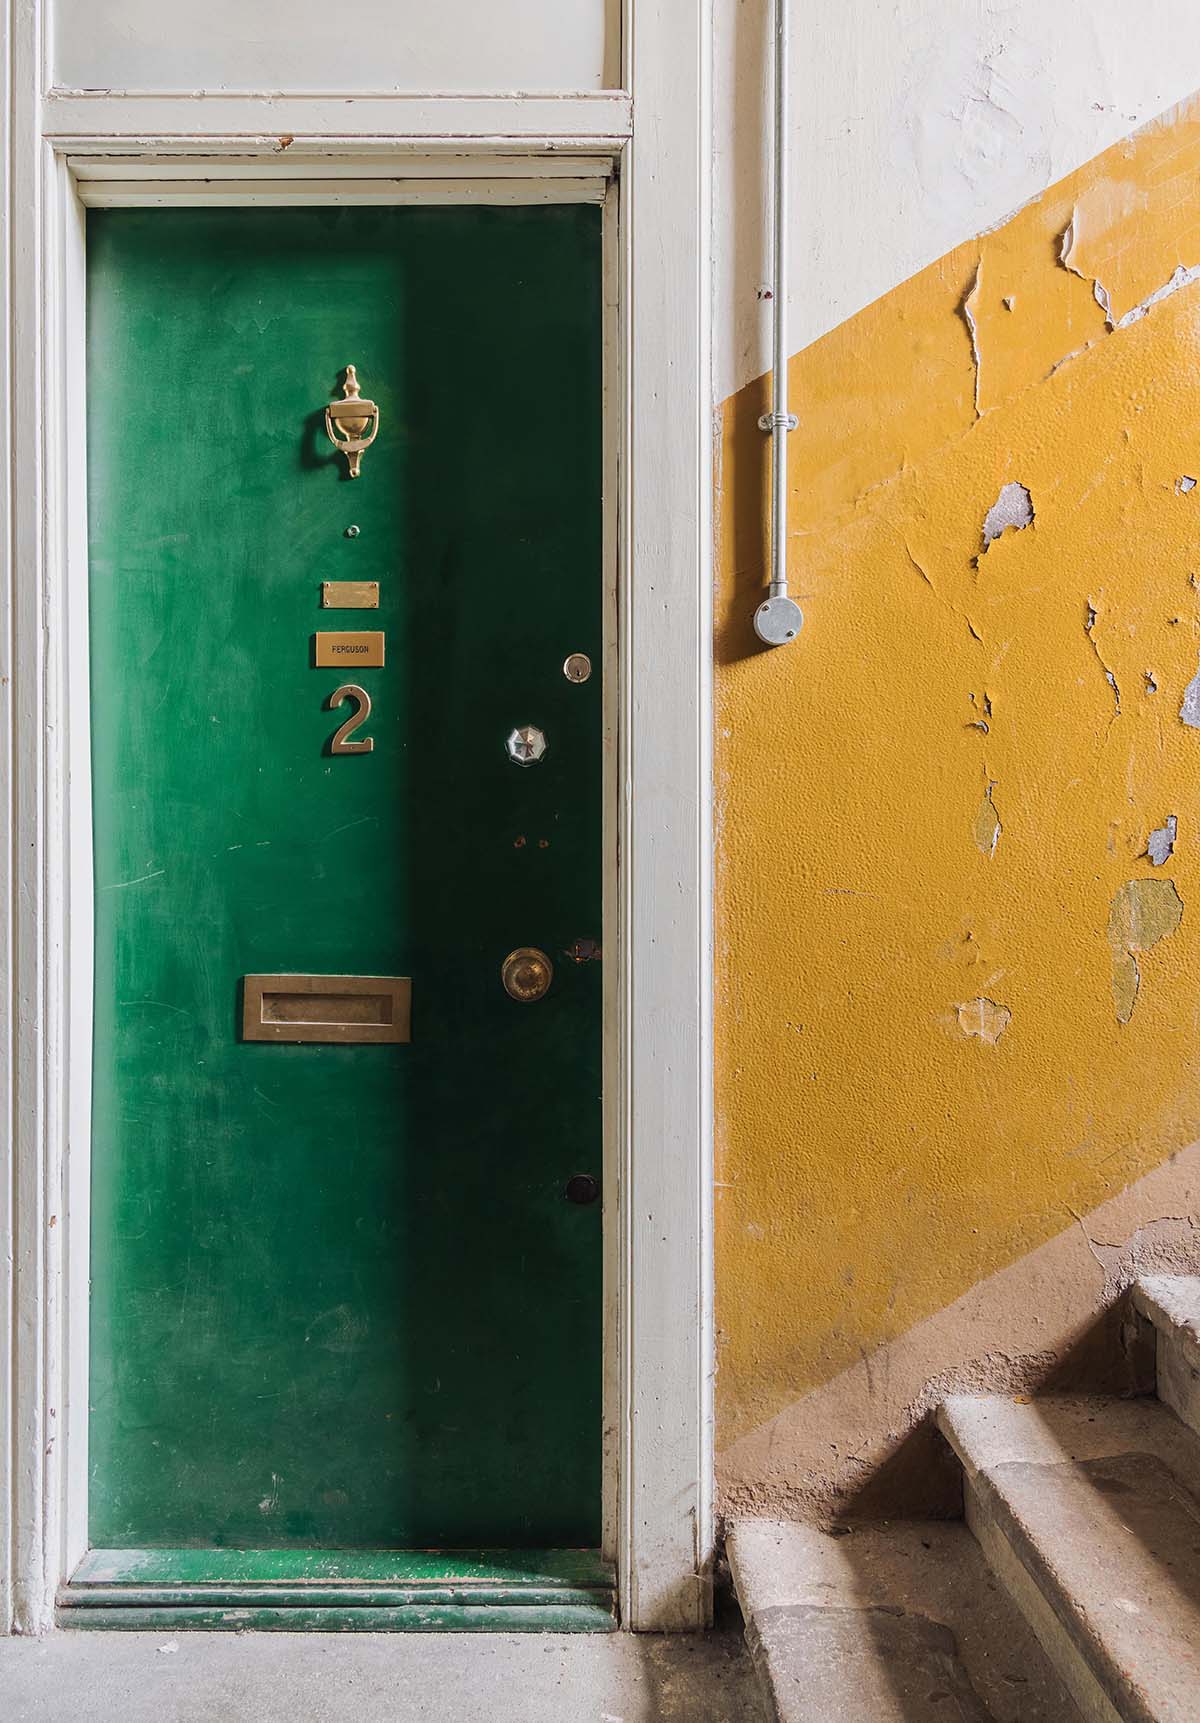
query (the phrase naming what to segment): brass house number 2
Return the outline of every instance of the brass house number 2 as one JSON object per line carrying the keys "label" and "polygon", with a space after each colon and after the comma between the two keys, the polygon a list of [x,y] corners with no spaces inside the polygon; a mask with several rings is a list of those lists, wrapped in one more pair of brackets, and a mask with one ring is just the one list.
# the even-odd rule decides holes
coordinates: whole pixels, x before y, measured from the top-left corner
{"label": "brass house number 2", "polygon": [[335,733],[331,740],[330,751],[332,755],[342,755],[370,753],[374,746],[374,738],[368,737],[357,740],[350,740],[354,733],[369,718],[371,711],[371,700],[367,691],[360,686],[346,683],[334,691],[328,698],[327,709],[334,710],[348,700],[356,702],[356,708]]}

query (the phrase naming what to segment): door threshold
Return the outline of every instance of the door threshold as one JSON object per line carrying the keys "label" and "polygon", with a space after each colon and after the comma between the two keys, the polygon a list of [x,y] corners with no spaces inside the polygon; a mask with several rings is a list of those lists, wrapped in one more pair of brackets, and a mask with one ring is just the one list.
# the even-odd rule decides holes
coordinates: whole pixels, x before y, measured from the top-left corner
{"label": "door threshold", "polygon": [[614,1569],[593,1550],[371,1551],[297,1549],[243,1550],[178,1548],[90,1550],[57,1598],[58,1626],[91,1629],[174,1631],[456,1631],[607,1632],[616,1629]]}

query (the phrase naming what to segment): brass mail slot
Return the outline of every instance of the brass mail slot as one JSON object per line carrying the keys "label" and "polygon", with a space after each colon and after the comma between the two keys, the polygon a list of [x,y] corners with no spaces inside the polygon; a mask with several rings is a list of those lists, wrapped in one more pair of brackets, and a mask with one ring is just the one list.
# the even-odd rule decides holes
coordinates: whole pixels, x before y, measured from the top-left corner
{"label": "brass mail slot", "polygon": [[379,605],[379,581],[339,581],[327,580],[322,582],[322,608],[378,609]]}
{"label": "brass mail slot", "polygon": [[383,631],[318,631],[315,635],[315,667],[377,667],[385,665],[385,636]]}
{"label": "brass mail slot", "polygon": [[244,1041],[272,1041],[294,1043],[390,1044],[410,1042],[411,980],[400,976],[284,975],[249,975],[244,978],[243,1024],[242,1035]]}

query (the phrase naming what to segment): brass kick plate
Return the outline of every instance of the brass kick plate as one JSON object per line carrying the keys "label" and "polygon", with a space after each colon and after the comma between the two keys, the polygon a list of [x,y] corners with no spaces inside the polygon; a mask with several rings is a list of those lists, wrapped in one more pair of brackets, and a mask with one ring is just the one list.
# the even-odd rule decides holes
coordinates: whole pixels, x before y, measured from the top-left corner
{"label": "brass kick plate", "polygon": [[299,1043],[373,1044],[409,1043],[410,1039],[411,979],[400,977],[283,974],[245,976],[242,1040]]}
{"label": "brass kick plate", "polygon": [[318,631],[315,635],[315,667],[382,667],[385,661],[385,636],[383,631]]}
{"label": "brass kick plate", "polygon": [[379,608],[379,583],[375,581],[323,581],[322,586],[322,608],[375,609]]}

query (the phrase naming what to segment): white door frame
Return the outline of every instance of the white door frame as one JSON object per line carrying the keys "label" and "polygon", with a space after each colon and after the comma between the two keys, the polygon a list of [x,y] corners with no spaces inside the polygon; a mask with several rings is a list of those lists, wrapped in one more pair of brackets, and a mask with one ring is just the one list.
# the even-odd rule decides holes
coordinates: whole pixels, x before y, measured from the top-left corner
{"label": "white door frame", "polygon": [[617,751],[609,773],[621,862],[610,883],[606,920],[618,933],[611,997],[617,1028],[609,1059],[613,1150],[605,1183],[617,1202],[607,1235],[609,1542],[617,1558],[622,1623],[638,1629],[696,1629],[710,1618],[712,1533],[710,772],[711,513],[708,0],[627,0],[624,92],[554,97],[113,96],[51,91],[44,77],[45,0],[6,0],[2,17],[13,95],[0,201],[5,240],[2,290],[12,341],[0,354],[5,580],[0,597],[0,773],[13,836],[0,853],[0,970],[9,980],[7,1032],[0,1059],[11,1124],[9,1174],[0,1183],[0,1631],[41,1632],[52,1624],[54,1592],[81,1555],[86,1519],[86,1356],[92,943],[83,409],[83,211],[79,179],[114,157],[132,202],[176,202],[199,195],[197,157],[224,202],[289,196],[375,198],[384,171],[392,202],[435,177],[449,195],[563,197],[608,162],[620,174],[620,216],[607,224],[613,358],[609,368],[610,547],[617,587]]}

